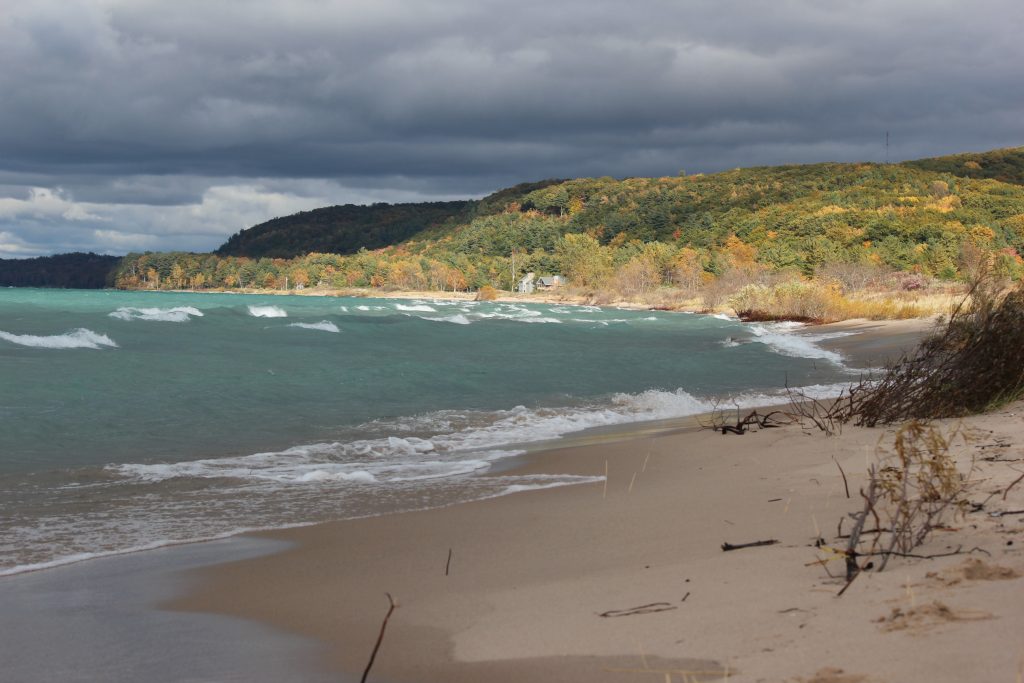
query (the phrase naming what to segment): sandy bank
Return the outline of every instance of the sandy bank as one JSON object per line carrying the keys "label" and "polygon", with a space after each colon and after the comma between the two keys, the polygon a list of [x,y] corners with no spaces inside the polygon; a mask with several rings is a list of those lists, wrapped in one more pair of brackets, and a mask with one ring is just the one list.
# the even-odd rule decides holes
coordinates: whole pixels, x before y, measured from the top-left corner
{"label": "sandy bank", "polygon": [[[956,448],[964,467],[977,463],[971,501],[984,505],[933,536],[920,554],[974,551],[942,558],[894,560],[885,573],[863,573],[840,598],[842,562],[814,545],[819,537],[835,545],[839,520],[860,506],[856,491],[877,445],[891,439],[891,432],[851,428],[832,438],[790,427],[737,436],[696,431],[555,450],[533,458],[524,468],[539,473],[609,474],[605,483],[535,491],[444,509],[329,524],[269,534],[296,544],[283,553],[205,569],[194,593],[174,607],[246,617],[321,640],[329,646],[329,667],[359,673],[377,636],[390,591],[400,604],[389,625],[371,681],[676,681],[724,678],[735,681],[876,682],[1019,681],[1024,661],[1024,513],[995,515],[1024,508],[1024,482],[1000,495],[1024,469],[1024,403],[991,414],[966,420],[973,442]],[[720,545],[778,538],[776,545],[723,552]],[[837,463],[847,472],[852,498],[847,498]]]}

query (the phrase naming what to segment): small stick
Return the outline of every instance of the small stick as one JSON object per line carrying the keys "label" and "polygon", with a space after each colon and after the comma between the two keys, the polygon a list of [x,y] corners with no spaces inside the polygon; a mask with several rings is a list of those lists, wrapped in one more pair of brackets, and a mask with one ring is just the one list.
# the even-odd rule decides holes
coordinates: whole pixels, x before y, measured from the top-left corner
{"label": "small stick", "polygon": [[449,574],[450,565],[453,553],[453,551],[450,547],[447,559],[445,570],[445,576],[448,576]]}
{"label": "small stick", "polygon": [[360,683],[365,683],[375,660],[378,651],[382,643],[388,621],[394,610],[396,605],[390,593],[386,593],[389,603],[389,609],[386,614],[382,623],[379,635],[373,649],[368,663],[361,677]]}
{"label": "small stick", "polygon": [[723,543],[721,549],[726,552],[745,548],[772,545],[780,542],[776,539],[770,539],[766,540],[762,540],[739,544],[734,545],[727,542]]}
{"label": "small stick", "polygon": [[1024,474],[1023,474],[1015,480],[1004,490],[1002,498],[1005,501],[1008,493],[1010,489],[1023,480],[1024,480]]}
{"label": "small stick", "polygon": [[837,466],[842,476],[843,481],[846,495],[847,499],[851,498],[847,478],[843,469],[836,459],[833,456],[833,460]]}

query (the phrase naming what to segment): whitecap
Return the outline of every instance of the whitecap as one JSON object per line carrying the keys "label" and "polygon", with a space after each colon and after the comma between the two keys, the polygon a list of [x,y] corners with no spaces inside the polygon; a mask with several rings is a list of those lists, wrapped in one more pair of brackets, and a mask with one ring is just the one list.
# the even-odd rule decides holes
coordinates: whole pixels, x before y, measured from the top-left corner
{"label": "whitecap", "polygon": [[73,349],[78,348],[99,349],[103,347],[119,347],[109,336],[94,332],[85,328],[79,328],[70,332],[60,335],[45,336],[27,335],[19,335],[0,331],[0,339],[16,344],[29,347],[57,349]]}
{"label": "whitecap", "polygon": [[288,326],[305,329],[325,331],[325,332],[340,333],[339,327],[332,322],[326,320],[316,323],[293,323]]}
{"label": "whitecap", "polygon": [[169,308],[151,308],[121,307],[108,315],[112,317],[127,321],[134,320],[168,322],[187,322],[193,317],[203,317],[203,313],[199,310],[190,306]]}
{"label": "whitecap", "polygon": [[250,305],[248,308],[249,314],[254,317],[273,318],[282,318],[288,316],[287,312],[282,308],[275,306],[260,306]]}
{"label": "whitecap", "polygon": [[437,312],[436,309],[429,305],[423,304],[403,305],[405,304],[396,304],[395,308],[400,311],[415,312]]}
{"label": "whitecap", "polygon": [[441,322],[445,322],[463,325],[467,325],[471,324],[471,320],[464,314],[459,313],[450,316],[436,317],[431,317],[425,316],[421,319],[432,321]]}

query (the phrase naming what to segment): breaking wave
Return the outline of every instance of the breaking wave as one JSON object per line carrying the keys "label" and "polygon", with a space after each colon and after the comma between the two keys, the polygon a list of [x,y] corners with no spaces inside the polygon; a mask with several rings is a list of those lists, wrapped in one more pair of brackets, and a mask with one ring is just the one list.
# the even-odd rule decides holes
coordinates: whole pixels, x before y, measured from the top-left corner
{"label": "breaking wave", "polygon": [[332,322],[325,320],[317,323],[293,323],[288,326],[290,327],[294,327],[313,330],[317,330],[335,333],[339,333],[340,329]]}
{"label": "breaking wave", "polygon": [[[393,420],[378,420],[359,426],[357,432],[383,434],[378,438],[300,445],[282,451],[258,453],[244,456],[160,463],[110,465],[108,470],[152,483],[177,478],[225,479],[293,485],[329,481],[379,485],[432,478],[447,478],[486,471],[494,461],[522,454],[526,444],[550,440],[592,428],[682,417],[708,412],[722,403],[710,398],[699,398],[681,389],[674,392],[651,390],[635,394],[614,394],[606,404],[571,408],[527,408],[523,406],[497,411],[440,411]],[[727,400],[729,406],[749,407],[776,404],[788,400],[783,392],[739,394]],[[809,397],[822,398],[838,395],[846,384],[805,386],[800,390]]]}
{"label": "breaking wave", "polygon": [[148,308],[122,307],[108,315],[122,320],[135,320],[169,322],[187,322],[193,317],[203,317],[203,312],[189,305],[184,307],[164,308]]}
{"label": "breaking wave", "polygon": [[248,308],[249,314],[254,317],[273,318],[283,318],[288,316],[287,312],[282,308],[275,306],[260,306],[250,305]]}
{"label": "breaking wave", "polygon": [[804,327],[803,323],[789,322],[750,325],[747,329],[754,335],[752,341],[763,343],[779,354],[792,357],[818,359],[823,359],[838,365],[843,365],[844,361],[842,354],[818,346],[817,342],[828,339],[846,336],[851,333],[845,332],[840,332],[817,334],[793,334]]}
{"label": "breaking wave", "polygon": [[99,349],[106,347],[115,348],[119,346],[108,336],[94,332],[85,328],[79,328],[65,334],[48,336],[20,335],[0,331],[0,339],[23,346],[39,348],[60,349],[74,349],[78,348]]}

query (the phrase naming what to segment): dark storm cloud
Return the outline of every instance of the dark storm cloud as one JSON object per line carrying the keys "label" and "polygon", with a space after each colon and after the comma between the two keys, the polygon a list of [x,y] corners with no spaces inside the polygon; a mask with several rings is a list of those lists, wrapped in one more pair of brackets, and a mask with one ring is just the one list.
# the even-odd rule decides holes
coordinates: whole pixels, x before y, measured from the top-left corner
{"label": "dark storm cloud", "polygon": [[208,248],[234,230],[283,212],[343,201],[408,200],[478,195],[508,184],[546,177],[659,174],[716,170],[744,165],[835,160],[882,160],[884,133],[891,130],[893,159],[1020,144],[1024,136],[1024,89],[1019,87],[1024,45],[1015,34],[1024,22],[1024,5],[1017,0],[943,1],[758,2],[729,0],[644,2],[427,0],[289,1],[36,0],[0,11],[0,167],[0,255],[55,250],[72,245],[117,252],[132,248]]}

